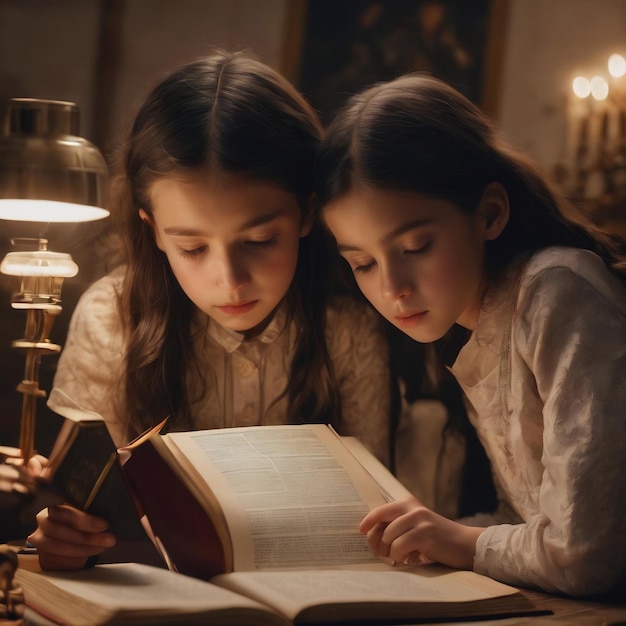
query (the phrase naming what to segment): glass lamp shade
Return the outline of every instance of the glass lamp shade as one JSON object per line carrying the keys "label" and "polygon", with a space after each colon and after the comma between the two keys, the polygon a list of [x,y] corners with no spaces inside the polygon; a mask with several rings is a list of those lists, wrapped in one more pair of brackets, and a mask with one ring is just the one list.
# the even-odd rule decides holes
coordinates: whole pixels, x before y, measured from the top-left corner
{"label": "glass lamp shade", "polygon": [[96,220],[108,216],[109,212],[105,209],[108,171],[104,158],[96,147],[87,140],[79,136],[79,108],[72,102],[23,98],[15,98],[0,104],[0,219],[41,222],[79,222]]}
{"label": "glass lamp shade", "polygon": [[53,310],[60,309],[61,299],[61,291],[64,278],[75,276],[78,272],[78,265],[74,262],[69,254],[53,252],[45,250],[33,251],[9,252],[0,263],[0,273],[11,276],[17,277],[17,288],[12,297],[11,305],[13,309],[43,309]]}
{"label": "glass lamp shade", "polygon": [[78,271],[78,267],[69,254],[41,250],[37,251],[11,252],[6,255],[0,264],[0,273],[13,276],[23,276],[44,277],[48,276],[65,278],[75,276]]}

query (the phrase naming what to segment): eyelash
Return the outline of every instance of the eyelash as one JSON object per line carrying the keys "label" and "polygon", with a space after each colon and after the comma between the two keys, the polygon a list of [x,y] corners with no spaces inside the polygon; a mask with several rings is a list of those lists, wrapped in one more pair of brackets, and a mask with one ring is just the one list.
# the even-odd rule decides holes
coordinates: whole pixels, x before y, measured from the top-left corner
{"label": "eyelash", "polygon": [[[265,248],[272,247],[277,242],[277,236],[275,235],[268,239],[262,240],[249,240],[244,242],[244,245],[256,248]],[[182,248],[179,251],[182,257],[194,260],[197,259],[208,249],[207,246],[202,246],[190,250]]]}
{"label": "eyelash", "polygon": [[206,246],[202,246],[191,250],[183,249],[179,249],[180,255],[186,258],[195,259],[199,258],[206,250]]}
{"label": "eyelash", "polygon": [[278,239],[277,235],[274,235],[269,238],[262,240],[249,240],[244,243],[249,246],[258,247],[270,247],[274,245]]}
{"label": "eyelash", "polygon": [[433,243],[432,239],[426,243],[415,249],[409,249],[405,250],[405,254],[421,254],[425,253],[429,251]]}
{"label": "eyelash", "polygon": [[[429,242],[417,249],[408,249],[404,250],[403,254],[414,254],[416,255],[423,254],[429,251],[431,247],[433,242],[429,240]],[[353,269],[353,273],[362,273],[364,274],[370,272],[374,265],[374,261],[366,265],[355,266]]]}
{"label": "eyelash", "polygon": [[364,274],[370,272],[374,264],[373,262],[366,265],[356,266],[352,269],[355,274],[358,273],[362,273]]}

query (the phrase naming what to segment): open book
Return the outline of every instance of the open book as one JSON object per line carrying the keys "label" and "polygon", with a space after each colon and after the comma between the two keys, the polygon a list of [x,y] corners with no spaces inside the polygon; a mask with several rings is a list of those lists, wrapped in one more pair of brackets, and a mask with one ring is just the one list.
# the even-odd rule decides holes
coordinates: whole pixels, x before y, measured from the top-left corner
{"label": "open book", "polygon": [[354,620],[410,621],[420,618],[450,618],[461,615],[482,616],[536,612],[536,608],[517,590],[470,572],[452,572],[434,565],[399,570],[383,563],[370,552],[365,537],[359,533],[358,525],[369,509],[409,493],[356,439],[340,437],[326,425],[252,427],[159,434],[159,426],[118,451],[119,464],[153,540],[169,569],[219,585],[279,610],[288,623],[327,623]]}
{"label": "open book", "polygon": [[207,624],[214,626],[290,626],[294,624],[395,624],[425,621],[456,620],[507,616],[538,611],[515,589],[469,572],[453,571],[432,564],[405,571],[329,570],[246,572],[225,574],[206,582],[142,563],[100,564],[91,569],[71,572],[35,572],[19,567],[15,578],[24,591],[27,607],[28,623],[37,626],[39,616],[67,626],[93,626],[162,624],[184,626]]}

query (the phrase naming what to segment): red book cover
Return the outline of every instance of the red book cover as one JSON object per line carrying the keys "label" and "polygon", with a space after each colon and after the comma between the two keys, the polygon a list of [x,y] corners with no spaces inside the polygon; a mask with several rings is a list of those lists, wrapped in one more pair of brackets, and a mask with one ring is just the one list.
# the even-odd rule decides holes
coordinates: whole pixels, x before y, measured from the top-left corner
{"label": "red book cover", "polygon": [[213,576],[226,572],[224,549],[210,517],[186,486],[179,478],[148,438],[136,447],[132,447],[130,456],[122,465],[128,481],[150,522],[153,532],[162,544],[175,569],[180,573],[207,580]]}

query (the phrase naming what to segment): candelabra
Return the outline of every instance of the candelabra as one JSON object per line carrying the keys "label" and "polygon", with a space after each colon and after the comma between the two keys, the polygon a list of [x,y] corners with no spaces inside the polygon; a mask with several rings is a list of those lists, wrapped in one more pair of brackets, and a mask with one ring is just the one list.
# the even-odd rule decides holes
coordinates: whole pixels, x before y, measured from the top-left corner
{"label": "candelabra", "polygon": [[597,225],[626,239],[626,60],[620,54],[613,54],[607,62],[608,76],[597,74],[590,78],[578,76],[573,80],[572,91],[568,105],[568,146],[566,162],[556,169],[556,178],[575,202]]}
{"label": "candelabra", "polygon": [[0,265],[1,273],[14,277],[15,287],[11,301],[12,308],[26,311],[24,337],[12,342],[12,347],[25,352],[24,378],[16,388],[23,396],[20,426],[19,454],[26,461],[34,454],[36,403],[47,394],[39,386],[39,364],[42,356],[60,352],[61,346],[50,341],[50,333],[55,319],[61,312],[61,290],[64,278],[74,276],[78,270],[70,255],[48,250],[48,241],[44,235],[49,224],[89,221],[106,217],[110,213],[104,208],[108,171],[102,155],[90,142],[78,136],[79,122],[78,107],[72,102],[19,98],[6,101],[1,109],[0,144],[0,219],[22,222],[38,222],[40,235],[34,239],[16,238],[11,241],[19,249],[8,253]]}

